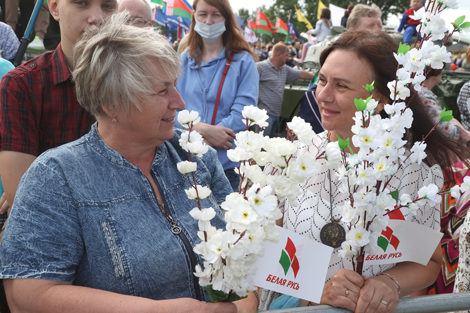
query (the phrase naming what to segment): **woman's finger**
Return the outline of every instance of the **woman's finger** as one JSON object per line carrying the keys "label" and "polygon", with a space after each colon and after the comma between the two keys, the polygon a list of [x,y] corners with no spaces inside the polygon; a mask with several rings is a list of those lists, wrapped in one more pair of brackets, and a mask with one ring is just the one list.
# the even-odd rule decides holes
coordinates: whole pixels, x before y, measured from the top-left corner
{"label": "woman's finger", "polygon": [[0,199],[0,214],[3,214],[7,212],[9,208],[10,207],[5,195],[5,193],[3,193]]}

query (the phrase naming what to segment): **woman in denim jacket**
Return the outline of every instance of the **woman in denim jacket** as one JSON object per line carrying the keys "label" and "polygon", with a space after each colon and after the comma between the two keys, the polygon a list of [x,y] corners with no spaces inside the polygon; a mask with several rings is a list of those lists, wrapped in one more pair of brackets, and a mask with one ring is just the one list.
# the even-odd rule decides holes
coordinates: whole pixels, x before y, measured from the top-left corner
{"label": "woman in denim jacket", "polygon": [[[1,261],[0,276],[4,281],[8,301],[12,312],[234,312],[238,309],[248,312],[256,312],[257,300],[253,293],[234,304],[226,303],[210,304],[207,292],[201,287],[193,274],[195,265],[202,264],[202,259],[191,250],[199,242],[197,222],[188,213],[197,204],[187,198],[184,190],[190,187],[187,177],[177,171],[176,163],[188,159],[188,155],[179,145],[180,131],[174,132],[176,110],[182,110],[185,105],[175,88],[180,68],[178,55],[162,36],[152,30],[125,25],[126,13],[119,13],[110,18],[104,26],[92,26],[83,35],[74,50],[75,71],[74,75],[78,100],[97,120],[88,134],[78,140],[46,152],[37,158],[22,178],[1,247]],[[213,206],[217,213],[212,225],[222,229],[225,223],[219,205],[231,189],[214,150],[210,149],[197,163],[196,179],[198,184],[210,186],[214,193],[203,201],[203,207]]]}

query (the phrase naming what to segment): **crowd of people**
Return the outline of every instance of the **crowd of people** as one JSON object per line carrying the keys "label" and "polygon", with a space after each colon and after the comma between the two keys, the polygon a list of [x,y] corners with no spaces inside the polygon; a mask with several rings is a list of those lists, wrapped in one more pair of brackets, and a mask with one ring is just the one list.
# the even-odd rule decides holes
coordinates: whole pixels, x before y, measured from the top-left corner
{"label": "crowd of people", "polygon": [[[351,137],[356,110],[354,99],[370,96],[363,86],[375,82],[374,96],[380,112],[392,101],[387,83],[395,79],[398,63],[393,54],[398,48],[396,41],[383,31],[379,7],[359,4],[348,7],[343,20],[347,30],[321,53],[317,82],[313,73],[298,67],[312,41],[302,46],[299,42],[249,45],[243,38],[228,0],[194,0],[191,28],[188,34],[174,46],[154,30],[150,6],[143,0],[89,0],[86,4],[61,0],[48,0],[47,6],[51,16],[60,24],[61,42],[58,47],[14,68],[9,61],[17,46],[17,38],[8,41],[0,62],[0,174],[4,191],[0,200],[0,223],[4,229],[0,247],[0,294],[0,312],[253,312],[283,307],[317,305],[301,299],[292,302],[274,291],[259,290],[233,303],[211,303],[208,291],[199,285],[194,269],[204,261],[192,250],[199,241],[198,224],[188,213],[195,205],[184,193],[191,185],[186,176],[178,171],[176,163],[188,160],[188,154],[179,144],[184,127],[177,122],[180,110],[198,111],[201,121],[194,126],[210,147],[209,152],[199,159],[196,174],[198,184],[211,187],[212,195],[202,201],[203,206],[215,208],[214,227],[223,228],[226,222],[220,205],[229,193],[238,190],[240,179],[236,166],[227,156],[227,151],[235,148],[235,135],[245,129],[241,112],[246,106],[255,105],[267,111],[269,126],[263,131],[266,136],[278,136],[285,84],[300,79],[312,81],[323,131],[312,138],[312,147],[297,146],[315,156],[323,155],[327,143]],[[358,312],[393,312],[401,298],[428,289],[435,284],[445,258],[439,244],[426,265],[409,262],[365,267],[362,276],[353,271],[351,262],[339,257],[339,248],[334,248],[320,303]],[[425,181],[431,181],[440,188],[462,182],[454,177],[456,164],[461,164],[460,172],[467,176],[470,138],[470,85],[469,81],[463,86],[457,102],[462,117],[439,125],[428,138],[425,163],[402,167],[389,183],[397,191],[415,196]],[[347,197],[332,178],[338,171],[330,171],[323,162],[319,174],[302,182],[297,207],[286,201],[281,204],[283,215],[278,224],[320,242],[320,229],[329,222],[342,223],[340,205]],[[433,128],[442,110],[432,89],[441,82],[442,70],[430,70],[416,97],[409,99],[414,116],[413,125],[403,138],[411,146]],[[446,243],[460,244],[460,259],[468,260],[470,217],[464,221],[470,202],[465,194],[452,208],[447,207],[463,226],[446,238]],[[440,206],[427,204],[408,220],[434,230],[440,231],[444,221]],[[468,291],[469,266],[462,264],[450,282],[446,280],[446,290]],[[308,31],[320,41],[328,36],[331,22],[329,9],[324,9],[315,28]],[[422,6],[422,0],[411,0],[410,7]],[[320,202],[331,203],[324,211]]]}

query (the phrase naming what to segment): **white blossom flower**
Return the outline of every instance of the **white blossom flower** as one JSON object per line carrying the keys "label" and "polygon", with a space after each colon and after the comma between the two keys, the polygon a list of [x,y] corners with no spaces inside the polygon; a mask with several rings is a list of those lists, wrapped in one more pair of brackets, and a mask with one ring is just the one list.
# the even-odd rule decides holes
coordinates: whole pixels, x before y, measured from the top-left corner
{"label": "white blossom flower", "polygon": [[[193,187],[190,188],[185,190],[186,193],[189,199],[204,199],[208,197],[211,193],[211,191],[209,187],[198,185],[197,184],[195,188]],[[197,192],[196,190],[197,188]]]}
{"label": "white blossom flower", "polygon": [[391,95],[392,99],[396,94],[396,98],[404,100],[410,96],[410,91],[403,81],[392,81],[387,84],[387,85],[391,93]]}
{"label": "white blossom flower", "polygon": [[352,229],[347,233],[346,240],[349,242],[353,245],[357,246],[362,247],[368,244],[369,240],[370,232],[363,228],[357,227]]}
{"label": "white blossom flower", "polygon": [[408,55],[409,53],[409,60],[404,66],[405,69],[412,73],[422,73],[426,65],[422,58],[422,56],[420,50],[414,48],[407,52]]}
{"label": "white blossom flower", "polygon": [[397,60],[398,64],[403,66],[404,65],[408,63],[410,56],[411,55],[407,54],[399,53],[400,54],[393,53],[396,60]]}
{"label": "white blossom flower", "polygon": [[187,144],[190,142],[202,142],[203,140],[202,135],[196,131],[190,131],[192,132],[186,131],[184,131],[181,135],[179,142],[180,146],[186,151],[188,151]]}
{"label": "white blossom flower", "polygon": [[464,193],[470,190],[470,177],[466,176],[465,175],[463,183],[461,185],[461,189],[462,193]]}
{"label": "white blossom flower", "polygon": [[195,208],[194,208],[188,213],[196,220],[209,221],[213,218],[214,218],[216,214],[214,209],[212,207],[206,208],[201,209],[201,210],[197,207]]}
{"label": "white blossom flower", "polygon": [[437,186],[433,184],[429,184],[428,186],[423,186],[418,192],[418,196],[422,198],[425,198],[430,201],[434,203],[440,203],[441,201],[441,196],[438,194],[439,190]]}
{"label": "white blossom flower", "polygon": [[456,199],[458,199],[460,197],[461,193],[460,186],[458,185],[455,186],[450,189],[451,196]]}
{"label": "white blossom flower", "polygon": [[411,147],[411,152],[410,161],[412,162],[416,162],[419,164],[425,159],[427,155],[425,151],[426,147],[427,147],[426,143],[422,142],[415,142],[412,148]]}
{"label": "white blossom flower", "polygon": [[444,8],[457,9],[459,8],[458,1],[456,0],[437,0],[437,3],[440,4],[442,3],[444,6]]}
{"label": "white blossom flower", "polygon": [[430,66],[434,69],[442,69],[444,65],[444,63],[448,63],[452,61],[451,56],[453,55],[449,52],[448,52],[446,46],[438,48],[434,53],[433,51],[431,58],[429,59],[430,63]]}
{"label": "white blossom flower", "polygon": [[181,125],[185,126],[189,126],[192,122],[193,125],[196,125],[200,120],[200,118],[198,112],[193,110],[190,112],[187,110],[183,110],[179,112],[178,117],[178,121]]}
{"label": "white blossom flower", "polygon": [[338,144],[338,142],[331,142],[326,145],[325,150],[325,158],[327,166],[331,169],[335,169],[339,167],[341,165],[342,159],[341,154],[341,150]]}
{"label": "white blossom flower", "polygon": [[236,136],[235,142],[237,147],[242,149],[247,152],[252,153],[259,151],[264,145],[265,140],[262,134],[255,133],[250,131],[240,131]]}
{"label": "white blossom flower", "polygon": [[265,127],[269,124],[266,122],[269,117],[266,110],[262,109],[260,109],[255,106],[251,105],[249,106],[245,106],[243,110],[242,111],[242,115],[245,119],[241,120],[246,124],[246,119],[248,119],[250,123],[249,127],[250,126],[253,125],[257,125],[261,127]]}
{"label": "white blossom flower", "polygon": [[258,214],[263,217],[267,217],[271,211],[277,209],[277,197],[272,194],[272,189],[269,185],[261,188],[259,184],[253,184],[253,186],[248,190],[247,194],[248,200],[257,213]]}
{"label": "white blossom flower", "polygon": [[320,171],[321,166],[319,162],[317,162],[315,156],[310,153],[306,153],[297,158],[296,163],[296,167],[297,171],[296,171],[301,177],[306,178],[312,177],[318,174]]}
{"label": "white blossom flower", "polygon": [[245,161],[250,159],[255,155],[252,153],[247,151],[240,147],[236,147],[235,149],[231,149],[227,151],[227,158],[233,162],[240,162]]}
{"label": "white blossom flower", "polygon": [[342,258],[347,259],[351,259],[357,254],[356,251],[352,250],[352,247],[346,241],[341,244],[341,248],[338,252],[338,255]]}
{"label": "white blossom flower", "polygon": [[186,161],[182,161],[177,163],[177,168],[180,173],[184,174],[188,174],[192,172],[195,172],[197,168],[197,162]]}
{"label": "white blossom flower", "polygon": [[310,145],[311,145],[313,136],[314,136],[314,133],[310,124],[305,122],[302,118],[296,116],[294,116],[291,122],[287,123],[287,125],[294,133],[297,136],[298,140],[305,144]]}
{"label": "white blossom flower", "polygon": [[426,11],[424,7],[421,7],[418,11],[414,11],[414,14],[409,16],[411,17],[410,18],[414,20],[421,21],[425,18],[425,13]]}

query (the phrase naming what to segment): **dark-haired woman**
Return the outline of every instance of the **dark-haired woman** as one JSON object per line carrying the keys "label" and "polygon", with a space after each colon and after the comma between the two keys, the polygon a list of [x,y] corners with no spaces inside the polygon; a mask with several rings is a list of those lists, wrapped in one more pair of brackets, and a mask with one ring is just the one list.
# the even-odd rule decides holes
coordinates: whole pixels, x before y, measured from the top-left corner
{"label": "dark-haired woman", "polygon": [[354,5],[352,4],[348,6],[344,13],[343,17],[341,19],[341,25],[346,28],[347,22],[348,19],[350,15],[352,10],[354,9]]}
{"label": "dark-haired woman", "polygon": [[310,29],[307,31],[308,35],[316,35],[316,41],[319,42],[323,41],[330,33],[330,29],[332,25],[331,18],[331,13],[329,9],[327,8],[323,8],[321,14],[320,19],[318,20],[316,24],[315,29]]}
{"label": "dark-haired woman", "polygon": [[[426,107],[429,114],[435,123],[439,122],[439,117],[442,110],[437,97],[431,90],[441,82],[443,69],[431,69],[427,74],[425,79],[422,84],[422,88],[418,92],[420,99]],[[455,118],[448,122],[443,122],[438,125],[441,131],[447,135],[451,140],[456,141],[462,140],[460,142],[466,143],[470,141],[470,133]]]}
{"label": "dark-haired woman", "polygon": [[193,4],[193,13],[191,27],[189,34],[189,48],[181,56],[183,69],[182,74],[177,83],[177,88],[186,104],[186,110],[196,110],[201,117],[201,122],[194,128],[202,134],[206,142],[217,150],[218,157],[234,190],[238,188],[239,179],[233,168],[239,165],[227,159],[227,150],[233,148],[233,141],[236,133],[245,129],[241,112],[246,105],[256,105],[258,101],[259,75],[254,61],[257,57],[243,37],[228,0],[195,0]]}
{"label": "dark-haired woman", "polygon": [[[312,139],[312,147],[302,147],[298,149],[307,149],[315,156],[323,153],[328,142],[337,140],[337,134],[344,140],[353,136],[351,128],[354,124],[353,118],[356,112],[354,98],[367,98],[370,94],[362,87],[375,81],[373,96],[379,103],[377,109],[382,110],[385,104],[392,103],[387,83],[395,79],[398,65],[392,53],[397,51],[398,47],[394,40],[384,32],[356,32],[350,31],[343,34],[337,41],[322,52],[320,59],[321,68],[319,72],[316,95],[322,118],[323,127],[327,130]],[[408,295],[433,283],[438,273],[442,259],[440,247],[436,248],[431,258],[426,266],[411,262],[381,265],[365,265],[361,276],[353,270],[352,262],[339,256],[339,247],[333,250],[322,296],[320,303],[348,309],[354,312],[391,312],[396,308],[399,298]],[[342,203],[349,199],[348,194],[339,191],[338,170],[331,170],[323,163],[319,174],[302,183],[302,192],[298,199],[299,206],[295,207],[286,202],[284,208],[283,227],[301,234],[320,242],[320,233],[322,228],[333,220],[346,229],[346,224],[341,221],[342,213]],[[421,165],[408,163],[403,166],[389,182],[389,189],[408,194],[415,200],[418,191],[424,184],[433,183],[439,187],[443,187],[443,176],[441,168],[447,168],[453,163],[454,155],[460,155],[462,148],[456,144],[448,143],[439,130],[428,137],[427,159]],[[418,97],[413,97],[410,107],[414,113],[414,121],[409,133],[405,134],[405,138],[410,144],[422,138],[434,125]],[[416,215],[405,214],[408,220],[439,231],[439,206],[426,205],[419,208]],[[272,292],[262,292],[262,310],[277,296]],[[353,146],[353,151],[358,152],[357,148]],[[307,303],[301,300],[300,305]]]}

